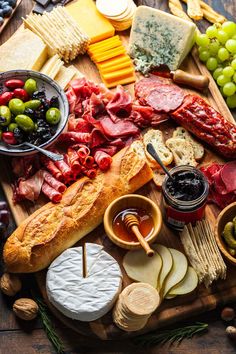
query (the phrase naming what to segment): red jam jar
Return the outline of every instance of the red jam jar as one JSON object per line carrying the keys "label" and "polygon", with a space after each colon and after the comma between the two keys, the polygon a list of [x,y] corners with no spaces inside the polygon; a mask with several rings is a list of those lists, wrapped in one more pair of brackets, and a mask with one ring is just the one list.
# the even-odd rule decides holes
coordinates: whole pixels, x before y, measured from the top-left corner
{"label": "red jam jar", "polygon": [[182,230],[185,224],[194,223],[200,220],[204,217],[205,207],[209,191],[209,184],[202,172],[191,166],[184,165],[175,167],[170,170],[170,173],[173,178],[173,181],[167,174],[164,180],[162,186],[164,217],[166,224],[170,227],[178,231]]}

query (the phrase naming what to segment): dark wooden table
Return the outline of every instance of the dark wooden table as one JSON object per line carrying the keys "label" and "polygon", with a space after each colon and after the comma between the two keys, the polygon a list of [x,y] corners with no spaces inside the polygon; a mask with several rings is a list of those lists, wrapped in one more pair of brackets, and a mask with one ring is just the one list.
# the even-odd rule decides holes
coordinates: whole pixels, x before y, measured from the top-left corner
{"label": "dark wooden table", "polygon": [[[220,309],[191,319],[188,323],[193,323],[193,321],[202,321],[209,324],[209,331],[201,336],[197,336],[190,340],[185,340],[178,346],[175,345],[171,347],[165,346],[157,346],[150,349],[138,348],[133,345],[131,341],[120,341],[111,342],[99,341],[80,336],[69,329],[65,328],[60,322],[53,318],[57,332],[65,345],[66,353],[70,354],[101,353],[105,353],[128,354],[133,353],[190,354],[194,353],[209,354],[230,354],[236,353],[236,344],[232,343],[225,335],[226,324],[220,318]],[[30,354],[37,353],[44,354],[55,353],[55,352],[45,333],[39,320],[28,323],[16,319],[11,309],[12,303],[8,298],[0,294],[0,354]],[[0,39],[1,43],[11,36],[22,23],[21,17],[30,12],[32,8],[33,4],[32,0],[23,0],[20,6],[17,10],[13,18],[3,32]],[[232,19],[236,17],[236,0],[210,0],[206,1],[228,18]],[[142,0],[135,3],[144,4],[166,10],[167,8],[167,0]],[[14,224],[12,220],[9,230],[10,233],[14,228]],[[4,195],[0,189],[0,200],[4,200]],[[206,22],[201,23],[202,28],[206,27]],[[186,323],[179,323],[178,326],[183,325]],[[0,169],[0,174],[5,172]],[[236,304],[231,305],[236,308]]]}

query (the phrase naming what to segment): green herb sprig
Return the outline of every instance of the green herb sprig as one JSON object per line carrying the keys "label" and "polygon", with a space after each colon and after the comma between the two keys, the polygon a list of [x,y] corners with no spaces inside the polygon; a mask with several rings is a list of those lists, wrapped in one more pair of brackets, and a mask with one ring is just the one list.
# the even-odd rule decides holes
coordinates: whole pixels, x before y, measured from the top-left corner
{"label": "green herb sprig", "polygon": [[167,330],[164,330],[157,333],[152,333],[141,335],[133,339],[133,341],[135,344],[147,347],[153,346],[158,344],[162,344],[162,345],[168,342],[171,346],[174,342],[180,343],[183,339],[189,339],[191,338],[198,333],[207,330],[208,326],[208,324],[199,322],[197,322],[193,325],[191,325],[179,328]]}

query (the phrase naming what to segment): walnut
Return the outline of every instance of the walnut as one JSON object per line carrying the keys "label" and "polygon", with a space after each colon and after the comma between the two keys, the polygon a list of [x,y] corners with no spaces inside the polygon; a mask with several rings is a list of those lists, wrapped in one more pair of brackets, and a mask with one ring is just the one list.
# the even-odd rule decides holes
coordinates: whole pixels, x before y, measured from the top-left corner
{"label": "walnut", "polygon": [[16,316],[24,320],[30,320],[34,319],[37,315],[39,309],[37,304],[34,300],[27,298],[21,298],[17,300],[16,300],[14,304],[13,305],[13,310]]}
{"label": "walnut", "polygon": [[5,294],[9,296],[13,296],[18,292],[20,291],[22,286],[21,281],[17,275],[6,273],[4,273],[1,278],[0,281],[0,285],[1,291]]}

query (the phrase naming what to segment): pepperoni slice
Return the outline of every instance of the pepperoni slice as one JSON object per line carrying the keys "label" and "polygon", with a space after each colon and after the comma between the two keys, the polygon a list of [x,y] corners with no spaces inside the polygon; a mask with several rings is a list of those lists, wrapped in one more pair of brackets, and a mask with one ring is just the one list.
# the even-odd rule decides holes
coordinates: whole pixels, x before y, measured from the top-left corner
{"label": "pepperoni slice", "polygon": [[147,104],[154,108],[156,112],[165,112],[167,113],[176,109],[182,104],[184,97],[184,93],[182,89],[175,85],[167,85],[163,84],[156,87],[157,88],[151,90],[147,96],[146,99]]}

